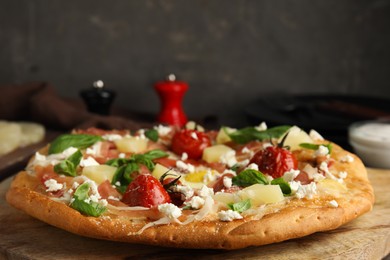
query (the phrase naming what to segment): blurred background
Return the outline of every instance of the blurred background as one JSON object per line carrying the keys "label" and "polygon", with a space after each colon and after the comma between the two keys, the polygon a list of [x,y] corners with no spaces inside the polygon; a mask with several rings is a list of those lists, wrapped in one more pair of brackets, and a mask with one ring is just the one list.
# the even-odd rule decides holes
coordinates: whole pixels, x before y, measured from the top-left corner
{"label": "blurred background", "polygon": [[[150,121],[159,113],[160,102],[153,87],[154,83],[164,79],[171,72],[179,79],[188,83],[190,87],[183,100],[183,107],[189,118],[204,120],[212,125],[226,124],[241,126],[267,120],[275,114],[267,114],[270,104],[285,111],[297,110],[295,96],[303,96],[304,102],[336,96],[338,102],[353,97],[373,98],[367,104],[386,104],[390,94],[390,1],[384,0],[370,1],[365,0],[325,1],[252,0],[228,1],[223,0],[203,1],[155,0],[116,1],[88,0],[83,1],[35,0],[17,0],[13,1],[1,1],[0,16],[0,84],[46,81],[52,84],[60,96],[78,99],[80,90],[90,87],[93,81],[100,79],[104,81],[106,87],[118,93],[114,105],[145,116]],[[286,117],[303,123],[313,122],[313,114],[309,119],[296,114]],[[386,105],[374,109],[389,109]],[[283,118],[275,123],[284,123]],[[302,107],[300,98],[298,108]]]}

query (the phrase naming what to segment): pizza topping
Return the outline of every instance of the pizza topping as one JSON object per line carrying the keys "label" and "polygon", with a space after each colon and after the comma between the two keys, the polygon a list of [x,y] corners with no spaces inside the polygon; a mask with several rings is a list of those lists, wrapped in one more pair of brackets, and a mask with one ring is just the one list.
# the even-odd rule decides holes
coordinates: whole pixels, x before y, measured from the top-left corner
{"label": "pizza topping", "polygon": [[245,187],[255,184],[268,184],[268,181],[264,175],[259,171],[250,169],[246,169],[238,174],[238,175],[233,177],[232,182],[233,184],[238,186]]}
{"label": "pizza topping", "polygon": [[294,154],[285,148],[277,146],[270,146],[256,153],[251,160],[250,163],[254,163],[258,165],[260,171],[269,175],[275,178],[281,177],[287,171],[293,169],[297,169],[298,165],[297,159],[295,158]]}
{"label": "pizza topping", "polygon": [[236,211],[234,211],[230,209],[228,210],[223,210],[218,213],[218,216],[221,221],[229,222],[234,220],[237,219],[242,219],[243,217]]}
{"label": "pizza topping", "polygon": [[83,149],[88,147],[103,139],[99,136],[86,134],[66,134],[58,137],[52,142],[49,148],[48,153],[49,154],[55,154],[60,153],[67,149],[67,148],[74,147],[79,149]]}
{"label": "pizza topping", "polygon": [[57,180],[53,179],[49,179],[44,182],[44,185],[47,187],[46,192],[55,192],[61,190],[63,188],[63,184],[57,182]]}
{"label": "pizza topping", "polygon": [[348,154],[349,155],[347,155],[343,157],[342,157],[340,161],[343,163],[352,163],[354,161],[354,157],[352,157],[352,156]]}
{"label": "pizza topping", "polygon": [[287,132],[288,129],[290,129],[290,126],[278,126],[276,127],[270,128],[266,130],[262,130],[260,131],[254,127],[248,127],[232,132],[230,132],[226,130],[225,132],[230,138],[230,139],[236,143],[240,144],[244,144],[254,140],[258,140],[260,141],[267,140],[280,137]]}
{"label": "pizza topping", "polygon": [[187,152],[188,158],[196,160],[202,158],[203,150],[211,145],[211,141],[209,137],[205,133],[196,130],[182,129],[175,134],[172,139],[172,151],[179,155]]}
{"label": "pizza topping", "polygon": [[170,203],[165,203],[163,204],[158,205],[158,210],[166,216],[171,219],[176,219],[182,215],[182,210],[175,205]]}
{"label": "pizza topping", "polygon": [[229,203],[227,204],[229,208],[230,209],[237,212],[241,213],[251,208],[251,203],[250,199],[247,199],[242,201],[234,203]]}
{"label": "pizza topping", "polygon": [[292,191],[292,194],[299,199],[307,198],[308,199],[313,199],[314,197],[317,193],[317,187],[316,183],[312,182],[306,185],[301,185],[300,182],[297,182],[293,181],[289,183]]}
{"label": "pizza topping", "polygon": [[76,150],[75,152],[70,155],[67,159],[61,161],[57,164],[54,167],[54,171],[59,174],[63,174],[69,176],[73,176],[73,177],[77,175],[76,170],[76,169],[80,162],[83,156],[80,150]]}
{"label": "pizza topping", "polygon": [[156,178],[149,174],[143,174],[138,176],[130,183],[123,196],[122,201],[123,202],[128,205],[131,206],[155,207],[161,204],[170,203],[171,199],[168,193],[161,184]]}
{"label": "pizza topping", "polygon": [[225,176],[221,179],[223,179],[223,183],[224,187],[229,188],[233,187],[232,186],[232,178],[230,178],[226,176]]}
{"label": "pizza topping", "polygon": [[90,216],[98,217],[106,211],[106,207],[105,206],[107,202],[106,200],[99,201],[100,197],[96,187],[94,187],[93,182],[86,181],[77,188],[73,195],[70,206],[78,211],[83,214]]}
{"label": "pizza topping", "polygon": [[333,200],[329,201],[328,205],[331,207],[336,208],[338,207],[338,204],[336,200]]}
{"label": "pizza topping", "polygon": [[310,138],[314,140],[315,141],[321,141],[325,139],[316,131],[317,130],[311,129],[309,132],[309,134]]}
{"label": "pizza topping", "polygon": [[80,164],[78,164],[82,167],[95,166],[100,165],[94,158],[89,156],[90,157],[88,157],[85,159],[81,159]]}
{"label": "pizza topping", "polygon": [[188,206],[192,209],[197,209],[201,208],[204,204],[205,203],[205,199],[201,198],[203,197],[197,196],[193,196],[190,200],[185,202],[184,204],[187,206]]}

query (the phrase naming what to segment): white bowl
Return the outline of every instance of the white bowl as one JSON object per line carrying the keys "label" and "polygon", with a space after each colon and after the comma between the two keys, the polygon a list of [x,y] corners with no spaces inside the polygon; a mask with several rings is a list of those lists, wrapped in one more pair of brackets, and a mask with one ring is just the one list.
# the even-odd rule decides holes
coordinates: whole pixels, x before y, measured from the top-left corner
{"label": "white bowl", "polygon": [[378,121],[367,121],[359,122],[352,124],[349,128],[349,142],[357,155],[360,157],[367,166],[378,168],[390,168],[390,121],[376,120]]}

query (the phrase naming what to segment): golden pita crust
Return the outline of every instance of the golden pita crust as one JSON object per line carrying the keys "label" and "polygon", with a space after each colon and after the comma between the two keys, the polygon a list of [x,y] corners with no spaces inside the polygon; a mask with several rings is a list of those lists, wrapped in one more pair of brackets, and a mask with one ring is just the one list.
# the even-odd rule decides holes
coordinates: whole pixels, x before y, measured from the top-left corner
{"label": "golden pita crust", "polygon": [[[193,222],[186,225],[172,224],[150,227],[140,234],[136,234],[145,224],[145,222],[117,216],[103,217],[98,218],[85,216],[64,204],[53,200],[43,194],[33,191],[37,183],[36,178],[32,177],[25,171],[20,172],[15,178],[6,196],[8,203],[32,216],[52,225],[79,235],[101,239],[172,247],[189,248],[235,249],[274,243],[311,234],[315,232],[330,230],[334,229],[370,210],[374,201],[373,189],[369,183],[366,170],[360,159],[354,155],[347,152],[335,144],[332,153],[332,158],[336,161],[333,167],[340,171],[347,171],[348,175],[345,181],[349,192],[337,200],[339,205],[336,209],[327,205],[329,201],[309,200],[300,200],[290,203],[273,213],[267,214],[259,220],[249,217],[231,222],[211,221],[205,221]],[[341,163],[340,160],[348,154],[354,157],[354,161],[349,163]]]}

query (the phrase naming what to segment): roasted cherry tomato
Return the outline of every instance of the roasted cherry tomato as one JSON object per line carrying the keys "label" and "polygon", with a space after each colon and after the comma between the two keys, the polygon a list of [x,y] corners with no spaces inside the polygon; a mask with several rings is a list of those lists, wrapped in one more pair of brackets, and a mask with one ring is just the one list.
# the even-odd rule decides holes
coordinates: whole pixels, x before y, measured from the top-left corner
{"label": "roasted cherry tomato", "polygon": [[270,146],[256,153],[251,159],[250,163],[254,163],[258,165],[260,171],[273,177],[274,178],[278,178],[284,175],[285,172],[293,169],[297,169],[298,165],[297,159],[295,157],[293,153],[285,148],[277,146]]}
{"label": "roasted cherry tomato", "polygon": [[172,149],[176,154],[180,155],[185,152],[188,156],[188,158],[197,160],[202,157],[203,150],[211,145],[211,141],[207,134],[203,132],[198,131],[194,130],[184,129],[174,134],[172,141]]}
{"label": "roasted cherry tomato", "polygon": [[163,187],[162,185],[156,178],[149,174],[141,174],[136,177],[129,185],[126,190],[121,201],[130,206],[140,206],[152,208],[158,206],[159,204],[170,203],[171,201],[170,197],[167,191]]}

